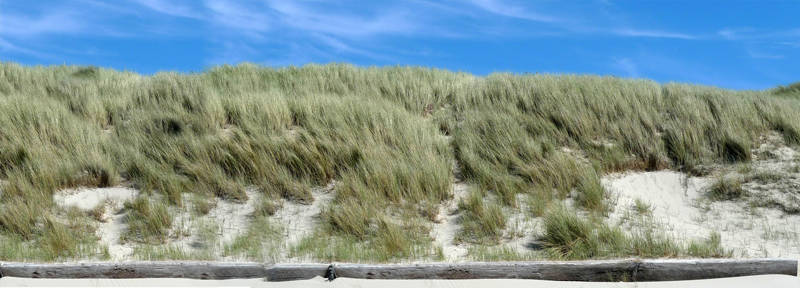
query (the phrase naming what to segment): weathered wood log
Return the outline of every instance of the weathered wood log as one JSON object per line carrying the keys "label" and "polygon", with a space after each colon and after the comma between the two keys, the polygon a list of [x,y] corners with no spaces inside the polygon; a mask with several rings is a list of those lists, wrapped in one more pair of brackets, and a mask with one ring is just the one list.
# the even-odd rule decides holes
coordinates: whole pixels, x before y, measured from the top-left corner
{"label": "weathered wood log", "polygon": [[797,276],[798,261],[786,259],[678,259],[676,260],[620,260],[598,261],[546,262],[517,262],[471,263],[448,264],[444,263],[395,265],[343,264],[334,266],[338,277],[373,279],[479,279],[504,278],[576,281],[665,281],[705,279],[767,274],[781,274]]}
{"label": "weathered wood log", "polygon": [[180,278],[203,279],[233,279],[258,278],[265,277],[266,273],[264,265],[257,263],[228,263],[206,262],[124,262],[120,263],[69,263],[47,264],[23,263],[0,263],[0,273],[5,277],[43,278]]}
{"label": "weathered wood log", "polygon": [[310,279],[319,276],[324,277],[330,264],[275,264],[266,268],[266,277],[267,281],[289,281]]}
{"label": "weathered wood log", "polygon": [[496,278],[519,279],[537,279],[583,281],[617,281],[631,278],[636,265],[632,260],[614,260],[610,261],[543,262],[497,262],[475,263],[456,263],[450,264],[444,263],[422,264],[373,265],[363,264],[344,264],[334,265],[336,273],[339,277],[373,279],[491,279]]}
{"label": "weathered wood log", "polygon": [[[781,274],[797,276],[798,264],[797,260],[781,259],[705,259],[645,260],[628,259],[624,260],[582,261],[497,262],[406,264],[338,264],[334,266],[337,277],[372,279],[528,279],[578,281],[664,281],[705,279],[766,274]],[[319,276],[324,278],[329,264],[278,264],[265,266],[257,263],[177,262],[143,262],[52,264],[0,263],[0,277],[53,278],[182,278],[205,279],[261,278],[271,281],[285,281],[309,279]]]}
{"label": "weathered wood log", "polygon": [[690,280],[769,274],[780,274],[798,276],[798,261],[790,259],[713,259],[691,260],[652,260],[640,260],[634,279],[638,281]]}

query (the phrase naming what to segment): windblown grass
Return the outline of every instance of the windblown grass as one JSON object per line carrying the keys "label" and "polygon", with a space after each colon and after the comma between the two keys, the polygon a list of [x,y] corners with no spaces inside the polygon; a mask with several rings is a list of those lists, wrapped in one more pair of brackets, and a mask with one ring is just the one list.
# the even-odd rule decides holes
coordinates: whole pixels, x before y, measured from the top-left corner
{"label": "windblown grass", "polygon": [[503,212],[501,205],[490,200],[486,200],[483,193],[478,190],[473,190],[467,198],[462,200],[459,204],[459,208],[462,212],[460,221],[461,230],[454,240],[461,242],[488,244],[497,243],[503,235],[507,220],[507,216]]}
{"label": "windblown grass", "polygon": [[710,239],[690,241],[687,246],[676,239],[657,230],[652,226],[625,233],[620,227],[610,225],[598,219],[585,219],[563,207],[554,207],[544,218],[545,231],[542,239],[551,258],[574,260],[596,258],[614,258],[635,256],[645,258],[655,258],[687,256],[704,258],[719,257],[730,257],[733,253],[721,247],[721,239],[718,233],[712,234]]}
{"label": "windblown grass", "polygon": [[[734,91],[701,86],[593,76],[492,74],[486,77],[413,67],[361,68],[338,64],[271,69],[248,64],[216,67],[197,74],[160,73],[148,76],[93,67],[58,66],[33,68],[2,62],[0,72],[0,178],[5,181],[0,202],[0,236],[24,246],[52,237],[80,238],[74,235],[47,235],[44,226],[61,209],[52,203],[53,192],[75,186],[99,187],[130,183],[143,191],[143,195],[159,195],[170,205],[180,206],[191,200],[201,215],[211,208],[198,199],[214,197],[245,202],[244,187],[255,186],[269,199],[283,198],[303,203],[313,201],[309,188],[337,181],[335,201],[324,211],[320,240],[309,240],[296,251],[325,258],[346,259],[342,253],[367,248],[354,254],[377,260],[438,257],[436,250],[420,243],[430,240],[420,223],[432,220],[441,201],[452,198],[452,163],[457,160],[466,179],[501,205],[515,206],[518,193],[543,201],[576,197],[577,208],[600,212],[608,208],[606,194],[596,177],[610,171],[671,168],[688,170],[703,163],[750,161],[749,150],[756,136],[775,129],[792,145],[800,144],[800,100],[791,86],[765,91]],[[171,215],[131,214],[131,237],[144,242],[161,242]],[[478,216],[474,230],[493,237],[505,228],[503,221],[489,221]],[[323,240],[339,245],[337,249],[320,251]],[[275,208],[265,204],[258,213],[269,216]],[[499,219],[491,206],[482,215]],[[74,250],[62,255],[87,256],[82,251]],[[183,199],[184,192],[194,193],[198,198]],[[418,232],[399,236],[409,226]],[[51,259],[55,256],[32,255],[37,259]],[[400,222],[385,215],[402,215]],[[19,258],[5,253],[0,259]],[[540,214],[547,205],[537,205]]]}

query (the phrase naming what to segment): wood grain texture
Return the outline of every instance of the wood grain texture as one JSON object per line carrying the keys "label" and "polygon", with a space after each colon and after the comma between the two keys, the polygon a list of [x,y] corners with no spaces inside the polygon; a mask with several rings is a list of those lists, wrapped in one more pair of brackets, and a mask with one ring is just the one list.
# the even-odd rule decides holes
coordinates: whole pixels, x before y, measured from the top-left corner
{"label": "wood grain texture", "polygon": [[317,276],[324,277],[330,264],[276,264],[267,267],[265,278],[269,281],[287,281],[311,279]]}
{"label": "wood grain texture", "polygon": [[207,262],[124,262],[122,263],[67,263],[47,264],[25,263],[0,263],[0,273],[5,277],[43,278],[180,278],[203,279],[240,279],[264,277],[266,273],[263,265],[258,263],[229,263]]}
{"label": "wood grain texture", "polygon": [[340,264],[335,266],[336,274],[340,277],[375,279],[489,279],[493,278],[526,279],[567,280],[580,281],[606,281],[623,278],[633,270],[634,264],[629,261],[582,261],[580,262],[502,262],[442,264],[443,263],[402,265],[380,265]]}
{"label": "wood grain texture", "polygon": [[[666,281],[704,279],[766,274],[780,274],[797,276],[798,261],[789,259],[700,259],[648,260],[627,259],[623,260],[508,262],[437,263],[415,264],[334,264],[337,277],[372,279],[530,279],[576,281]],[[45,264],[0,262],[0,277],[51,278],[181,278],[204,279],[263,278],[269,281],[286,281],[308,279],[325,276],[329,264],[282,264],[266,265],[258,263],[184,262],[149,262]]]}
{"label": "wood grain texture", "polygon": [[797,276],[798,266],[798,260],[786,259],[709,259],[705,260],[642,260],[640,264],[635,279],[638,281],[663,281],[671,279],[680,280],[687,280],[730,277],[767,274],[780,274]]}

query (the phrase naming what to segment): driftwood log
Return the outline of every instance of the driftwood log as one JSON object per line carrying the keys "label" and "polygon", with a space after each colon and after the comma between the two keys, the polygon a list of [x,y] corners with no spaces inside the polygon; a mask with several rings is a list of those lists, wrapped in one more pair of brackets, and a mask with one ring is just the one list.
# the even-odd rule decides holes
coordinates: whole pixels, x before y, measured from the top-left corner
{"label": "driftwood log", "polygon": [[342,277],[372,279],[482,279],[493,278],[577,281],[665,281],[703,279],[768,274],[782,274],[796,276],[798,272],[798,261],[787,259],[733,259],[689,260],[620,260],[598,261],[544,262],[500,262],[445,264],[440,263],[408,265],[381,265],[341,264],[334,266],[337,276]]}
{"label": "driftwood log", "polygon": [[44,278],[176,278],[209,279],[264,278],[264,265],[257,263],[229,263],[207,262],[123,262],[121,263],[69,263],[47,264],[21,263],[0,263],[0,276],[5,277]]}
{"label": "driftwood log", "polygon": [[326,277],[333,271],[337,277],[370,279],[532,279],[574,281],[666,281],[703,279],[768,274],[798,275],[798,261],[787,259],[701,259],[649,260],[627,259],[625,260],[581,261],[499,262],[400,264],[333,264],[333,270],[329,271],[330,264],[276,264],[201,262],[148,262],[44,264],[0,262],[0,277],[51,278],[182,278],[207,279],[263,278],[269,281],[286,281]]}

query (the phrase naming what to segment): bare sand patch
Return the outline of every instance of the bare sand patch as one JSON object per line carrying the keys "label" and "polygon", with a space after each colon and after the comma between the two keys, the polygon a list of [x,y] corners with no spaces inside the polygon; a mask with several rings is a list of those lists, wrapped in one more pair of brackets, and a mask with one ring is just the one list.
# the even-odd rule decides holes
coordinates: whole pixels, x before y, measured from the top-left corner
{"label": "bare sand patch", "polygon": [[[190,253],[195,250],[207,249],[206,245],[214,245],[211,250],[216,253],[222,251],[225,245],[230,243],[238,237],[248,231],[257,202],[261,196],[256,189],[249,188],[245,190],[249,200],[243,202],[236,202],[215,198],[213,206],[206,215],[195,215],[194,208],[191,203],[186,203],[182,209],[178,210],[175,216],[172,234],[175,239],[169,240],[168,244],[175,245],[184,251]],[[200,232],[211,228],[212,238],[208,239],[206,234]],[[186,193],[182,196],[187,200],[194,195]]]}
{"label": "bare sand patch", "polygon": [[543,218],[539,217],[533,217],[527,199],[530,195],[522,194],[518,194],[517,199],[518,207],[510,211],[507,222],[507,226],[503,240],[501,241],[501,245],[505,245],[520,253],[525,253],[535,251],[531,247],[532,244],[536,243],[539,237],[544,233],[543,226]]}
{"label": "bare sand patch", "polygon": [[703,195],[712,182],[710,178],[688,176],[683,173],[672,171],[657,171],[616,174],[604,177],[603,184],[617,197],[615,211],[608,217],[613,221],[623,223],[631,214],[633,205],[637,199],[650,205],[653,220],[660,225],[658,229],[684,240],[707,238],[713,232],[719,232],[722,237],[722,246],[734,250],[734,255],[740,257],[777,257],[796,258],[800,257],[800,244],[796,231],[800,231],[800,215],[787,215],[775,209],[751,207],[744,201],[729,201],[711,202],[706,200]]}
{"label": "bare sand patch", "polygon": [[109,187],[107,188],[82,188],[62,190],[54,194],[54,202],[60,206],[65,207],[76,207],[82,210],[89,210],[104,202],[109,201],[120,203],[133,199],[138,195],[138,190],[125,187]]}
{"label": "bare sand patch", "polygon": [[120,239],[122,235],[127,229],[127,225],[125,222],[125,217],[127,216],[127,212],[121,212],[122,207],[121,203],[119,206],[115,206],[112,210],[106,212],[106,215],[111,215],[109,220],[100,223],[96,231],[97,236],[100,238],[100,242],[108,247],[109,254],[112,261],[118,261],[127,260],[133,254],[133,245],[129,243],[122,243]]}
{"label": "bare sand patch", "polygon": [[467,247],[463,244],[455,244],[454,239],[460,228],[459,221],[460,214],[458,210],[458,203],[469,194],[469,187],[466,183],[460,182],[453,183],[453,198],[443,203],[439,210],[437,217],[437,222],[433,224],[431,231],[431,235],[438,246],[442,247],[443,256],[446,261],[455,261],[463,259],[467,256]]}
{"label": "bare sand patch", "polygon": [[111,187],[109,188],[83,188],[63,190],[55,193],[54,198],[55,203],[60,206],[65,208],[70,207],[76,207],[82,210],[89,210],[101,205],[105,206],[104,214],[101,217],[104,221],[98,223],[95,232],[99,239],[101,244],[107,246],[111,260],[116,261],[127,260],[133,252],[133,245],[121,242],[120,238],[127,229],[127,225],[125,219],[127,213],[123,211],[124,203],[137,197],[139,191],[135,189],[124,187]]}
{"label": "bare sand patch", "polygon": [[335,195],[335,182],[331,182],[325,187],[312,188],[311,192],[314,200],[311,204],[302,204],[289,201],[283,200],[282,208],[276,212],[273,218],[284,227],[284,235],[287,247],[291,247],[299,243],[299,241],[312,233],[320,221],[319,216],[323,208],[330,203]]}

